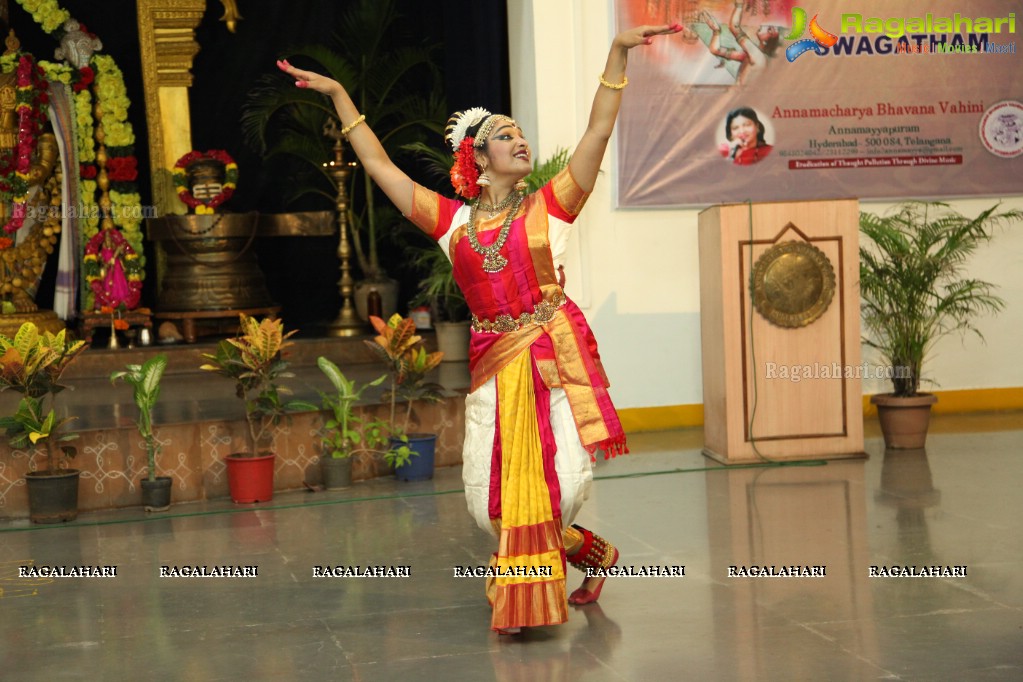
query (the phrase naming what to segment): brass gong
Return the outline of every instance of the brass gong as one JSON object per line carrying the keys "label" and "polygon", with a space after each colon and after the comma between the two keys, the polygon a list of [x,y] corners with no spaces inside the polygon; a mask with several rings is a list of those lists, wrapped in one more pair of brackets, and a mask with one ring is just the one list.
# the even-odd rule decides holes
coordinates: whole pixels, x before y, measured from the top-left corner
{"label": "brass gong", "polygon": [[821,316],[827,309],[834,295],[836,283],[834,270],[826,254],[809,243],[797,241],[786,241],[773,246],[763,253],[756,262],[753,270],[752,293],[753,305],[764,318],[778,326],[790,328],[805,327]]}

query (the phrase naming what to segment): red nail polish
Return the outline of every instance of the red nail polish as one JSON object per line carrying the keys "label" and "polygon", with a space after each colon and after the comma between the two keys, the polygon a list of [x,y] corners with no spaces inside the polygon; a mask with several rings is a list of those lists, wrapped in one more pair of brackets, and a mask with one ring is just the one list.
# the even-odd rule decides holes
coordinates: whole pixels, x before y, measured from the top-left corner
{"label": "red nail polish", "polygon": [[297,82],[296,80],[296,87],[303,88],[304,88],[308,87],[308,83],[305,81],[298,80]]}

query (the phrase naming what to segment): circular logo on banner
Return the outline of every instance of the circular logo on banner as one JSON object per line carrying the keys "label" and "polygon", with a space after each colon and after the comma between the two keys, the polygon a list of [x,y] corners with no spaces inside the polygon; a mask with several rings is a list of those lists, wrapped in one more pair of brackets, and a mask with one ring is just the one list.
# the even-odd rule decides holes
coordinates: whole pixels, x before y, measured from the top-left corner
{"label": "circular logo on banner", "polygon": [[1012,158],[1023,154],[1023,103],[1016,101],[1002,101],[988,108],[981,120],[979,128],[979,135],[985,147],[990,153],[1003,158]]}

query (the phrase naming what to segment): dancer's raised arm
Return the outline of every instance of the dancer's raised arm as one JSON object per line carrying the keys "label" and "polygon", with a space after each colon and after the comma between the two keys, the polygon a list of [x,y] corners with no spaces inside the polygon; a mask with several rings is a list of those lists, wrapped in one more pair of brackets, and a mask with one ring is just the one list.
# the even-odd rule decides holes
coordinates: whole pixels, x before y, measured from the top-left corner
{"label": "dancer's raised arm", "polygon": [[627,81],[625,75],[628,51],[636,46],[652,44],[654,36],[678,33],[684,27],[676,23],[662,26],[640,26],[621,32],[614,38],[603,73],[600,78],[600,85],[594,98],[587,127],[571,158],[569,166],[573,176],[580,187],[588,192],[592,190],[619,111],[622,93]]}
{"label": "dancer's raised arm", "polygon": [[412,206],[413,182],[409,176],[393,163],[366,120],[359,112],[344,87],[335,80],[315,72],[297,69],[284,60],[278,60],[277,67],[294,79],[297,87],[310,89],[329,96],[337,112],[347,140],[365,170],[403,215],[410,214]]}

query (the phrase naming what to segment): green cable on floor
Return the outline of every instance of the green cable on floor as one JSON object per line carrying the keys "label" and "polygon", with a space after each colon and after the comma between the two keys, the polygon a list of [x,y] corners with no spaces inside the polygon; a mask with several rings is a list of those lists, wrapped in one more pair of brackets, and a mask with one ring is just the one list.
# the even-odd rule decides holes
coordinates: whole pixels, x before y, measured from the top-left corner
{"label": "green cable on floor", "polygon": [[[438,496],[465,493],[463,488],[449,490],[395,494],[343,499],[323,500],[270,506],[175,513],[162,513],[139,518],[89,521],[77,521],[61,524],[32,525],[23,527],[0,528],[0,533],[40,531],[98,526],[153,522],[172,519],[217,515],[245,513],[257,511],[274,511],[319,506]],[[664,475],[757,468],[775,468],[791,466],[819,466],[828,464],[827,460],[809,460],[792,462],[765,462],[733,465],[664,470],[607,475],[594,477],[595,481],[635,478]]]}

